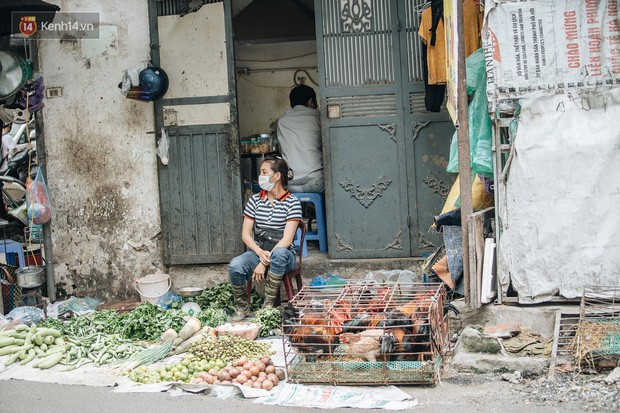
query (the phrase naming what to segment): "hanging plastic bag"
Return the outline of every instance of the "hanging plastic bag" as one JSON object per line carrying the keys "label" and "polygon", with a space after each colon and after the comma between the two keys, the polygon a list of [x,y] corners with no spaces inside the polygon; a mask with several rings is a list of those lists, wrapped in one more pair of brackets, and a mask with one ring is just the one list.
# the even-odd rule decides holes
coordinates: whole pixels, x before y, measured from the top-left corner
{"label": "hanging plastic bag", "polygon": [[169,139],[167,133],[163,127],[161,130],[161,138],[158,140],[157,153],[163,165],[168,165],[169,157]]}
{"label": "hanging plastic bag", "polygon": [[130,88],[133,87],[138,86],[140,82],[139,79],[139,75],[142,71],[148,67],[149,61],[143,61],[131,67],[130,67],[124,71],[122,80],[119,87],[124,95],[128,93]]}
{"label": "hanging plastic bag", "polygon": [[[466,58],[467,95],[473,95],[472,100],[468,107],[471,164],[473,172],[484,177],[493,178],[492,133],[491,119],[488,112],[488,102],[486,92],[486,77],[484,53],[481,48]],[[447,172],[458,173],[458,150],[457,133],[455,132],[452,139],[450,150],[450,157]]]}
{"label": "hanging plastic bag", "polygon": [[27,183],[27,190],[26,199],[28,219],[38,225],[42,225],[50,221],[52,212],[49,194],[41,169],[39,169],[34,180]]}

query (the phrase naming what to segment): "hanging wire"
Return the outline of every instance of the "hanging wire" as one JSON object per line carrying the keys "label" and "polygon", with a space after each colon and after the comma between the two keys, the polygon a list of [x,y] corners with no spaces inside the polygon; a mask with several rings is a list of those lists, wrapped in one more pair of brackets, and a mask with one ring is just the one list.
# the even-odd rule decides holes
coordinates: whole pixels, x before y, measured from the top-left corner
{"label": "hanging wire", "polygon": [[293,82],[295,86],[301,85],[303,83],[302,82],[298,80],[297,75],[299,73],[305,73],[309,80],[318,87],[319,87],[319,85],[309,73],[304,69],[297,69],[293,75]]}
{"label": "hanging wire", "polygon": [[238,75],[240,79],[242,79],[258,87],[267,88],[277,88],[290,89],[293,87],[303,84],[304,83],[298,79],[298,73],[302,73],[306,75],[306,76],[311,82],[317,86],[319,86],[315,79],[311,76],[307,70],[303,69],[296,69],[293,75],[293,86],[270,85],[266,85],[257,83],[251,80],[247,75],[241,74]]}

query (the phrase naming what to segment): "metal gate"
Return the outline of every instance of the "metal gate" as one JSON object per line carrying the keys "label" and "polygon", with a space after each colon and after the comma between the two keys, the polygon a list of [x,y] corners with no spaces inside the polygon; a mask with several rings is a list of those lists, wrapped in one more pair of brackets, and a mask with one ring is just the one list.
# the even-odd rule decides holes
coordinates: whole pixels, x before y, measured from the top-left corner
{"label": "metal gate", "polygon": [[170,85],[165,98],[155,103],[156,134],[159,139],[162,126],[167,131],[170,141],[169,165],[158,164],[162,231],[164,239],[165,260],[169,264],[194,264],[224,262],[243,251],[241,240],[241,188],[234,66],[230,0],[210,0],[196,11],[182,15],[187,2],[182,0],[149,0],[150,28],[153,64],[161,67],[168,73]]}
{"label": "metal gate", "polygon": [[409,215],[411,219],[410,233],[413,256],[420,256],[433,250],[443,243],[442,237],[429,229],[433,221],[433,217],[439,214],[447,197],[455,178],[446,171],[450,150],[450,140],[455,130],[444,103],[440,112],[435,113],[426,111],[424,100],[425,94],[422,63],[421,41],[418,33],[420,16],[415,7],[426,2],[422,0],[407,0],[397,1],[400,24],[400,47],[404,117],[404,138],[407,145],[406,153],[409,202]]}
{"label": "metal gate", "polygon": [[427,231],[433,215],[440,211],[450,179],[445,171],[444,160],[448,153],[451,126],[446,113],[426,114],[423,105],[424,87],[422,81],[417,29],[419,16],[414,16],[413,6],[420,1],[374,0],[315,0],[322,113],[323,141],[330,254],[333,258],[372,258],[420,255],[438,242]]}

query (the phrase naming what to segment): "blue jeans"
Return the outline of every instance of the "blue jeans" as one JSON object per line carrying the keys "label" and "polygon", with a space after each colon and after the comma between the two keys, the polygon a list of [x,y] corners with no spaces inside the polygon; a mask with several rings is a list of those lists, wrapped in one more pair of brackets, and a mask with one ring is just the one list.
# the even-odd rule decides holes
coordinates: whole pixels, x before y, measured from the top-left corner
{"label": "blue jeans", "polygon": [[[243,285],[251,278],[255,268],[261,262],[256,253],[252,251],[248,251],[232,259],[228,266],[229,277],[231,285]],[[295,254],[289,249],[278,247],[272,250],[271,255],[271,261],[269,271],[277,275],[282,275],[291,271],[295,268]]]}

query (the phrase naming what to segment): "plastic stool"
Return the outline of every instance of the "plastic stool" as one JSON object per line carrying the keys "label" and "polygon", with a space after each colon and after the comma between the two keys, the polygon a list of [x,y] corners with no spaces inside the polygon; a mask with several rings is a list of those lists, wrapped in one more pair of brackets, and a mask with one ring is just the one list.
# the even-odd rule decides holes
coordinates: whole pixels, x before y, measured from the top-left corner
{"label": "plastic stool", "polygon": [[[319,244],[319,250],[322,252],[327,252],[327,242],[326,225],[324,201],[324,195],[321,193],[293,193],[294,196],[298,198],[301,203],[310,203],[314,204],[316,216],[316,223],[317,231],[306,231],[302,256],[307,257],[308,255],[307,240],[318,240]],[[299,242],[300,238],[298,234],[299,230],[295,237],[295,246],[299,249]]]}
{"label": "plastic stool", "polygon": [[7,254],[6,258],[7,264],[14,264],[19,267],[25,266],[25,262],[24,251],[21,243],[11,240],[0,240],[0,253],[4,253],[6,254],[12,253],[17,254],[19,259],[19,263],[15,263],[13,258]]}

